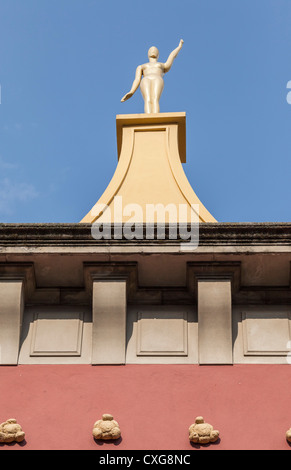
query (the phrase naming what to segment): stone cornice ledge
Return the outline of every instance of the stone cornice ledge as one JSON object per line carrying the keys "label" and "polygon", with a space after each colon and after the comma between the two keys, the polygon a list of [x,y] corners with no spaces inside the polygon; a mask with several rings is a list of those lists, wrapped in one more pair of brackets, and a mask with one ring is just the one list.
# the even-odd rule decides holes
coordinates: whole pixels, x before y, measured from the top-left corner
{"label": "stone cornice ledge", "polygon": [[[118,245],[174,245],[183,241],[179,238],[174,240],[168,238],[168,230],[166,227],[166,240],[149,240],[145,239],[141,240],[114,239],[112,227],[112,240],[107,240],[103,239],[99,240],[94,239],[91,234],[91,224],[69,223],[64,224],[60,223],[51,223],[41,224],[34,223],[30,224],[0,224],[0,248],[3,246],[48,246],[55,245],[59,246]],[[291,223],[223,223],[206,223],[200,224],[199,231],[199,246],[224,245],[287,245],[291,246]]]}

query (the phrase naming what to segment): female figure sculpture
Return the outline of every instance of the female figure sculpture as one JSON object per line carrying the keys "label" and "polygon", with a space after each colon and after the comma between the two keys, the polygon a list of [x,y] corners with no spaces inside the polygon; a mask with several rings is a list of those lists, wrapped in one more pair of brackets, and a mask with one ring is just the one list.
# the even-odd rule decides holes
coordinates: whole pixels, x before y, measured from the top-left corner
{"label": "female figure sculpture", "polygon": [[169,71],[172,66],[174,60],[177,56],[182,47],[184,41],[181,39],[178,47],[171,52],[166,62],[164,63],[158,62],[159,52],[155,46],[151,47],[148,52],[149,62],[138,66],[136,70],[135,78],[130,91],[121,99],[121,102],[128,100],[135,92],[140,85],[141,92],[144,100],[144,113],[159,113],[159,101],[164,85],[163,75]]}

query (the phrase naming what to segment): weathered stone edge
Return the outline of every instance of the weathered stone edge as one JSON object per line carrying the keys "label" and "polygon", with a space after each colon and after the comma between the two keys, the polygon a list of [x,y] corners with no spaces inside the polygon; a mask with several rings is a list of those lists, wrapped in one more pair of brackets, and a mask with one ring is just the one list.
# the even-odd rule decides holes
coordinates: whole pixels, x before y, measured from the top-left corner
{"label": "weathered stone edge", "polygon": [[[40,224],[35,223],[31,224],[0,224],[0,246],[29,245],[39,245],[43,246],[52,245],[85,245],[140,244],[173,244],[182,242],[180,238],[174,240],[169,238],[169,227],[166,227],[166,240],[128,240],[124,238],[121,240],[114,239],[112,227],[112,236],[111,240],[97,240],[92,237],[91,230],[91,224],[69,223],[65,224],[59,223],[54,223]],[[268,244],[291,245],[291,223],[207,223],[199,225],[199,245],[264,245]]]}

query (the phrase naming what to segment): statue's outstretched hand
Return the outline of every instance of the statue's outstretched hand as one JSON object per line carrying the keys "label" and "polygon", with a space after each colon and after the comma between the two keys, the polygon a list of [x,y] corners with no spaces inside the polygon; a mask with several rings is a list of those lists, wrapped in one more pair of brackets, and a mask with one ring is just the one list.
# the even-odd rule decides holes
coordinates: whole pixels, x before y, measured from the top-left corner
{"label": "statue's outstretched hand", "polygon": [[181,39],[179,44],[182,48],[182,46],[184,42],[184,41],[185,40]]}
{"label": "statue's outstretched hand", "polygon": [[129,99],[133,94],[134,93],[128,92],[126,95],[125,94],[121,100],[121,102],[123,102]]}

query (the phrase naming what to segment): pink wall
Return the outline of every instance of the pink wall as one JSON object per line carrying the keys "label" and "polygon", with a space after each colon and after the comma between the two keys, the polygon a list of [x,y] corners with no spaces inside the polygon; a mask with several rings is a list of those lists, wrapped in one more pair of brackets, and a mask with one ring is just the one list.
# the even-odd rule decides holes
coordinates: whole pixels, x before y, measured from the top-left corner
{"label": "pink wall", "polygon": [[[291,449],[285,438],[285,431],[291,427],[291,366],[287,365],[240,365],[228,366],[160,365],[95,366],[85,365],[25,365],[0,368],[0,387],[1,405],[0,422],[15,417],[27,435],[25,444],[0,445],[0,449],[27,449],[34,450],[41,449],[126,450],[192,450],[198,449],[188,442],[188,429],[198,414],[220,431],[221,441],[201,449]],[[97,443],[92,437],[93,424],[104,413],[111,413],[120,424],[122,435],[121,441],[115,444],[111,442]]]}

